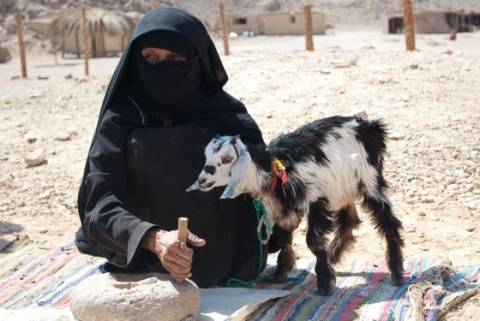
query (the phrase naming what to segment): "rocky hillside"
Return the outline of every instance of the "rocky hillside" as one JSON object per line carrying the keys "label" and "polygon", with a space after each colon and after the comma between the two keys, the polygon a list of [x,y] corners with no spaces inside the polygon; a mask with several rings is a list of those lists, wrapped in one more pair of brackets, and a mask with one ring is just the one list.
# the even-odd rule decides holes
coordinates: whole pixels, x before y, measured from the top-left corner
{"label": "rocky hillside", "polygon": [[[218,1],[212,0],[85,0],[81,1],[71,0],[1,0],[0,5],[0,45],[9,49],[15,56],[16,48],[16,29],[13,13],[17,8],[21,11],[26,22],[39,17],[44,13],[54,10],[79,7],[83,5],[127,12],[138,12],[143,13],[159,6],[174,6],[186,9],[196,15],[201,15],[205,18],[208,25],[214,26],[219,18]],[[227,13],[244,15],[265,12],[288,11],[301,11],[306,3],[312,4],[315,10],[319,10],[326,13],[328,28],[359,30],[358,29],[380,29],[386,12],[402,12],[402,1],[380,0],[225,0]],[[480,12],[480,0],[419,0],[413,1],[414,11],[434,10],[451,11]],[[39,43],[43,36],[30,31],[25,23],[25,39],[27,50],[41,50]]]}
{"label": "rocky hillside", "polygon": [[[329,24],[333,26],[342,25],[368,25],[376,22],[380,22],[385,12],[402,11],[402,1],[380,0],[260,0],[225,0],[227,12],[234,14],[245,14],[280,11],[297,11],[302,10],[303,6],[308,3],[312,4],[315,9],[326,12]],[[17,6],[30,18],[33,18],[41,12],[50,9],[57,9],[73,7],[77,7],[81,5],[126,11],[134,11],[145,12],[155,7],[163,5],[171,5],[186,9],[197,15],[203,14],[209,23],[215,23],[218,16],[218,2],[214,0],[92,0],[77,1],[72,0],[4,0],[0,5],[1,21],[5,21],[5,15]],[[414,10],[451,10],[456,11],[463,10],[480,12],[480,1],[476,0],[419,0],[413,2]]]}

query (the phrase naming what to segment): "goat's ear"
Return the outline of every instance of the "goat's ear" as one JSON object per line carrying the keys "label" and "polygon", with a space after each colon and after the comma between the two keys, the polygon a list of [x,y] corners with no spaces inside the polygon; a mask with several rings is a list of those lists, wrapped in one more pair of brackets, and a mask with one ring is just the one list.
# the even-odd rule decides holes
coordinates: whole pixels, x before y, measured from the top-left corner
{"label": "goat's ear", "polygon": [[237,151],[239,156],[236,162],[232,166],[231,178],[228,184],[220,198],[223,199],[230,198],[234,198],[243,193],[247,183],[247,181],[245,173],[247,169],[251,162],[251,157],[246,147],[238,137],[232,140],[232,143]]}

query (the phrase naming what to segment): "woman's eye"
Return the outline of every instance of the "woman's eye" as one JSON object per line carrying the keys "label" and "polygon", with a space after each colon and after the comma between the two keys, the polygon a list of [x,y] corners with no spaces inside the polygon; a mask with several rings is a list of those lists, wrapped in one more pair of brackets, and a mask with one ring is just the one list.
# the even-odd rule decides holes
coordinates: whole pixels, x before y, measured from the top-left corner
{"label": "woman's eye", "polygon": [[158,53],[150,51],[147,51],[142,53],[142,54],[144,58],[149,64],[153,65],[161,61],[178,61],[178,62],[187,60],[186,58],[175,53],[171,52],[162,52]]}
{"label": "woman's eye", "polygon": [[148,55],[144,55],[144,59],[147,60],[148,63],[152,65],[158,62],[159,60],[159,58],[154,55],[146,54]]}
{"label": "woman's eye", "polygon": [[165,60],[176,61],[183,61],[187,60],[187,59],[179,55],[175,54],[173,55],[167,59]]}

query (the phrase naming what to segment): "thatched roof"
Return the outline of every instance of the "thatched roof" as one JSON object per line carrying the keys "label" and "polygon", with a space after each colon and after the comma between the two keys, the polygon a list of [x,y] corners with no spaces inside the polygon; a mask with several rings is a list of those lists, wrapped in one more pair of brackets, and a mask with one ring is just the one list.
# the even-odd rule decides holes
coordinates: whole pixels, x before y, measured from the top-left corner
{"label": "thatched roof", "polygon": [[[86,8],[86,15],[87,27],[90,34],[96,34],[99,32],[104,31],[108,34],[113,35],[122,35],[131,34],[134,28],[135,24],[132,18],[123,12],[117,11],[110,11],[97,8]],[[63,32],[68,35],[73,35],[82,31],[82,10],[79,8],[75,9],[70,9],[52,20],[45,35],[48,39],[55,28]]]}

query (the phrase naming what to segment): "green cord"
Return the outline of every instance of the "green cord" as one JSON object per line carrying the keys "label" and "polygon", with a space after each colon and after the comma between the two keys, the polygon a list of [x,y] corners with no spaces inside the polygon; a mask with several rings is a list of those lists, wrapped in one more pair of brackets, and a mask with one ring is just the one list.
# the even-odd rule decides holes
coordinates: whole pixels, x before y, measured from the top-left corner
{"label": "green cord", "polygon": [[[262,202],[263,197],[258,200],[254,199],[252,200],[257,214],[257,223],[259,223],[260,219],[259,217],[260,213],[263,213],[263,220],[266,227],[269,233],[271,234],[273,233],[273,229],[270,224],[268,220],[267,214],[264,206]],[[261,236],[259,232],[259,239],[261,239]]]}
{"label": "green cord", "polygon": [[[247,281],[243,281],[235,278],[229,279],[226,283],[226,287],[241,287],[252,288],[257,282],[262,281],[268,280],[268,278],[260,276],[263,260],[263,248],[261,240],[262,239],[261,230],[256,233],[258,234],[260,258],[258,267],[257,271],[257,275],[255,279]],[[261,217],[261,213],[263,216],[264,223],[268,232],[273,235],[273,229],[269,222],[267,218],[267,214],[264,206],[262,202],[262,198],[258,199],[260,200],[252,199],[253,204],[256,211],[257,220],[257,224],[261,223],[260,222]],[[287,281],[298,281],[303,278],[297,277],[290,277]]]}
{"label": "green cord", "polygon": [[[261,271],[263,263],[263,245],[260,240],[262,239],[261,230],[256,233],[258,234],[260,258],[259,263],[257,270],[257,275],[255,279],[247,281],[243,281],[238,279],[233,279],[235,278],[229,279],[226,283],[226,287],[243,287],[252,288],[257,282],[262,281],[267,279],[267,278],[260,276]],[[260,214],[263,210],[264,216],[264,220],[266,220],[266,227],[270,233],[273,233],[273,229],[268,222],[268,219],[265,219],[266,215],[265,209],[261,201],[261,199],[259,200],[252,199],[253,204],[256,211],[257,225],[260,221]]]}

